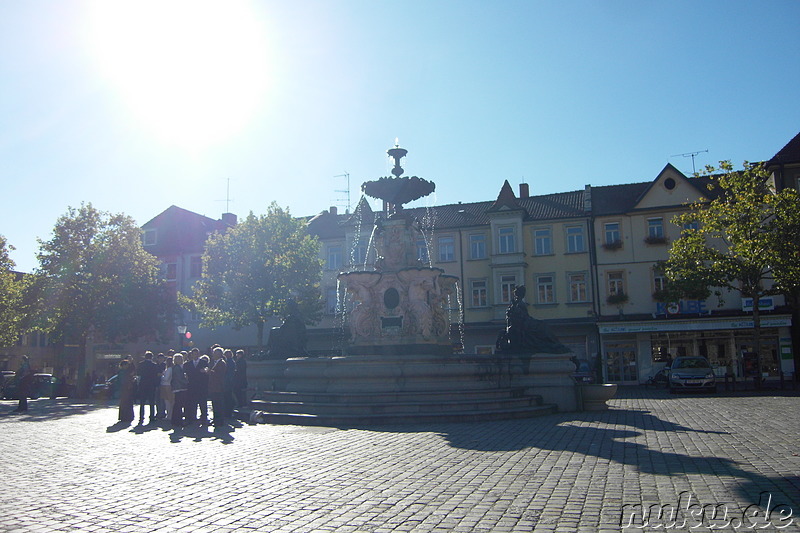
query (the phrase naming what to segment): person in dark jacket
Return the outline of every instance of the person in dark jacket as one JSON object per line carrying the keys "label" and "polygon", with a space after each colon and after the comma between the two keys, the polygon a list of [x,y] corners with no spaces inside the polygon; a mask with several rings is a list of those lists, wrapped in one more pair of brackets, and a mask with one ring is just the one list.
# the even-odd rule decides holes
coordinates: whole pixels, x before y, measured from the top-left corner
{"label": "person in dark jacket", "polygon": [[229,349],[225,349],[224,352],[226,367],[225,392],[225,413],[227,418],[232,417],[235,403],[234,390],[234,386],[236,370],[236,363],[233,356],[233,352]]}
{"label": "person in dark jacket", "polygon": [[201,425],[209,425],[208,410],[209,388],[209,381],[210,359],[208,355],[203,354],[197,359],[195,370],[195,384],[193,402],[191,409],[192,413],[196,415],[196,409],[199,407],[200,416],[199,421]]}
{"label": "person in dark jacket", "polygon": [[184,361],[182,367],[188,382],[188,386],[186,396],[186,402],[184,408],[184,413],[186,424],[190,424],[196,421],[197,417],[197,390],[199,385],[198,376],[197,359],[199,356],[199,350],[194,348],[185,353]]}
{"label": "person in dark jacket", "polygon": [[129,423],[135,419],[134,408],[134,399],[136,394],[135,367],[132,361],[128,357],[121,360],[117,376],[117,381],[119,388],[119,409],[118,418],[120,422]]}
{"label": "person in dark jacket", "polygon": [[240,349],[236,351],[235,356],[236,368],[234,378],[234,391],[237,402],[237,409],[240,410],[248,406],[248,402],[246,397],[247,381],[247,364],[244,350]]}
{"label": "person in dark jacket", "polygon": [[149,423],[152,424],[156,422],[156,392],[159,385],[159,370],[158,366],[153,360],[153,352],[147,351],[144,356],[144,360],[138,365],[137,374],[139,378],[138,387],[138,396],[140,405],[139,414],[139,425],[144,425],[144,413],[146,404],[150,406],[150,414]]}

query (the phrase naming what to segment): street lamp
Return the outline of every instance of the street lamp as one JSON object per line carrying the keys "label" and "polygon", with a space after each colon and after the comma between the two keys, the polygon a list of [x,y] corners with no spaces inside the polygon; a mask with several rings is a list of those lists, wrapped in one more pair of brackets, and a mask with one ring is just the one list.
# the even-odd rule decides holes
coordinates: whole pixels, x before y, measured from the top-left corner
{"label": "street lamp", "polygon": [[188,327],[185,323],[181,323],[183,324],[177,326],[177,332],[178,330],[180,340],[179,345],[179,351],[182,350],[185,336],[187,332],[188,328]]}

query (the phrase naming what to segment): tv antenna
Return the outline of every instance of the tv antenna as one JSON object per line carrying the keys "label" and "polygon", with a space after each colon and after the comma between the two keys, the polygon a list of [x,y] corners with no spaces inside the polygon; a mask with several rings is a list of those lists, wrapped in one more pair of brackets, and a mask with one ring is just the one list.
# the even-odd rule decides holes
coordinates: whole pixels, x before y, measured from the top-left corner
{"label": "tv antenna", "polygon": [[703,153],[708,153],[708,149],[703,150],[691,152],[681,154],[677,154],[669,157],[679,157],[677,156],[686,157],[691,157],[692,161],[693,170],[693,174],[696,174],[695,162],[695,158],[698,154]]}
{"label": "tv antenna", "polygon": [[346,171],[342,174],[332,176],[335,178],[346,178],[346,189],[338,189],[334,191],[337,193],[344,194],[347,196],[344,198],[337,198],[336,202],[346,202],[345,210],[348,215],[350,212],[351,200],[350,193],[350,174]]}
{"label": "tv antenna", "polygon": [[224,200],[216,200],[219,201],[224,201],[226,204],[225,212],[228,213],[230,212],[230,207],[229,209],[230,204],[233,200],[230,197],[230,183],[231,179],[227,177],[226,194],[226,199]]}

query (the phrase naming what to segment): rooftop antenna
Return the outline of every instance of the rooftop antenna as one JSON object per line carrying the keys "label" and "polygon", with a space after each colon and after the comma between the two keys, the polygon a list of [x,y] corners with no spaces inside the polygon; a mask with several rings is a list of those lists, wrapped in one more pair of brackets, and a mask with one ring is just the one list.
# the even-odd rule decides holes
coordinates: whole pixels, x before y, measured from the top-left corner
{"label": "rooftop antenna", "polygon": [[695,158],[698,154],[703,153],[708,153],[708,149],[703,150],[691,152],[681,154],[677,154],[669,157],[679,157],[677,156],[686,157],[692,157],[693,174],[696,174],[695,162]]}
{"label": "rooftop antenna", "polygon": [[350,193],[350,175],[346,170],[343,174],[335,175],[334,178],[346,178],[346,189],[338,189],[334,192],[344,194],[347,196],[344,198],[339,198],[335,201],[340,202],[346,201],[346,214],[350,213],[351,200]]}
{"label": "rooftop antenna", "polygon": [[226,205],[225,212],[228,213],[230,212],[230,204],[233,200],[230,197],[230,178],[227,178],[226,193],[226,199],[224,200],[216,200],[219,201],[225,201]]}

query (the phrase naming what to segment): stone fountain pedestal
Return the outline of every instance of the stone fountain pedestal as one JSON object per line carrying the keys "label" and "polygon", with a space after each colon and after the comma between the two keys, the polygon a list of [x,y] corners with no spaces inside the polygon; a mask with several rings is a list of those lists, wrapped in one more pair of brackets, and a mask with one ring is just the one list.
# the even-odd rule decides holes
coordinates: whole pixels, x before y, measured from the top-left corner
{"label": "stone fountain pedestal", "polygon": [[549,414],[559,411],[573,411],[578,408],[575,384],[571,377],[574,367],[566,354],[538,354],[527,357],[506,354],[488,355],[460,355],[422,354],[395,356],[381,354],[296,358],[280,361],[253,362],[249,366],[249,379],[261,392],[253,402],[253,408],[262,412],[262,418],[271,423],[348,426],[419,422],[452,422],[524,418]]}

